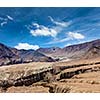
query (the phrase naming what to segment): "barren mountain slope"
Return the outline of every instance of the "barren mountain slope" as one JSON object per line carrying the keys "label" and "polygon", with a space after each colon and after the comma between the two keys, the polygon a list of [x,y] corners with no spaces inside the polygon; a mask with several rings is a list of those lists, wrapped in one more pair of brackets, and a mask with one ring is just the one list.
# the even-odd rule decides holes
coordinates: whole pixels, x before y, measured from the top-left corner
{"label": "barren mountain slope", "polygon": [[41,48],[37,50],[37,51],[42,53],[46,55],[48,55],[56,59],[63,60],[68,60],[66,61],[70,60],[79,59],[83,57],[85,54],[86,56],[86,54],[91,48],[96,47],[100,47],[100,39],[96,40],[89,42],[78,44],[65,47],[61,49],[62,48],[56,48],[58,47],[52,48]]}
{"label": "barren mountain slope", "polygon": [[0,65],[5,65],[16,64],[21,63],[36,62],[40,62],[38,61],[43,62],[50,62],[54,61],[52,58],[45,55],[37,51],[33,50],[16,50],[18,49],[8,47],[3,44],[0,44]]}
{"label": "barren mountain slope", "polygon": [[100,46],[96,46],[98,47],[94,46],[92,47],[87,51],[83,57],[83,58],[88,59],[100,57]]}

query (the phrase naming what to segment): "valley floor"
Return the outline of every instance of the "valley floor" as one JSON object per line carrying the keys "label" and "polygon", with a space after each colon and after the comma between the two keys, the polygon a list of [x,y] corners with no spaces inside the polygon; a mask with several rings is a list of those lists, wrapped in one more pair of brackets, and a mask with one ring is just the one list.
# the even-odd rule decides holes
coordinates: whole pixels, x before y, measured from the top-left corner
{"label": "valley floor", "polygon": [[45,62],[40,63],[40,62],[25,64],[20,64],[16,65],[2,66],[0,69],[0,92],[9,93],[100,93],[100,58],[96,58],[94,59],[87,59],[74,61],[64,62],[47,63]]}

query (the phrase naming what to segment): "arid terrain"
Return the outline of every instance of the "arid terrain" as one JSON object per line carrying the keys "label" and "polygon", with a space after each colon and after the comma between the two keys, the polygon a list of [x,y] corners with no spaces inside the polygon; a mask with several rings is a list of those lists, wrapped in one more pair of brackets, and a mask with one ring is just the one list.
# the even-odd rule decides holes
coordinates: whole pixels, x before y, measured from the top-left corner
{"label": "arid terrain", "polygon": [[41,48],[37,50],[16,50],[18,49],[8,47],[3,44],[0,44],[0,92],[3,93],[52,93],[84,93],[82,92],[91,93],[95,93],[100,92],[100,43],[100,39],[89,42],[88,42],[81,44],[74,45],[63,48],[51,47],[53,48]]}
{"label": "arid terrain", "polygon": [[91,59],[85,59],[77,60],[66,62],[36,62],[25,64],[18,64],[14,65],[4,66],[0,68],[0,92],[9,93],[85,93],[96,93],[100,92],[100,58],[98,57],[99,58]]}

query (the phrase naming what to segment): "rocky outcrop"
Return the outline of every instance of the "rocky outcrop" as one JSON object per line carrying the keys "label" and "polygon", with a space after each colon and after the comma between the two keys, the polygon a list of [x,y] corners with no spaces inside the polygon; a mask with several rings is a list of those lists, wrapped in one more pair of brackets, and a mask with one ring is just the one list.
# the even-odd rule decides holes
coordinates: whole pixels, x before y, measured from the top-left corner
{"label": "rocky outcrop", "polygon": [[0,88],[1,86],[4,90],[5,89],[12,86],[25,86],[23,85],[27,86],[31,85],[36,82],[43,81],[47,81],[47,79],[45,78],[48,72],[51,73],[52,73],[53,70],[52,67],[48,67],[48,68],[36,70],[37,71],[33,70],[29,70],[25,72],[25,71],[20,72],[20,71],[15,73],[13,72],[5,72],[0,74],[1,78],[2,77],[0,81]]}

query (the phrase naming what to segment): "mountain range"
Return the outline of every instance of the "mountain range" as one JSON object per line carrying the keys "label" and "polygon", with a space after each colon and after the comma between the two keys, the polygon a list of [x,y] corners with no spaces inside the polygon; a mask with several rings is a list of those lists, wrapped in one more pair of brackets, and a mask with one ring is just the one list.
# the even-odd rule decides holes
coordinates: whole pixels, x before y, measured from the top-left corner
{"label": "mountain range", "polygon": [[40,61],[41,62],[50,62],[55,61],[50,57],[48,57],[43,54],[38,52],[39,51],[31,50],[22,50],[24,49],[20,50],[16,50],[18,49],[8,47],[3,44],[0,44],[0,65],[4,65],[15,64],[23,63],[34,62]]}
{"label": "mountain range", "polygon": [[21,49],[23,50],[17,50],[19,49],[9,47],[1,43],[0,44],[0,65],[4,65],[15,64],[21,63],[36,62],[47,62],[62,61],[66,61],[78,59],[89,59],[95,57],[99,57],[100,55],[100,39],[99,39],[89,42],[84,43],[75,45],[67,46],[63,48],[56,47],[44,48],[40,48],[37,50],[27,50]]}
{"label": "mountain range", "polygon": [[[39,52],[44,54],[44,55],[52,57],[53,59],[64,60],[68,60],[66,61],[71,60],[85,58],[90,58],[85,56],[88,55],[90,52],[93,53],[92,51],[95,49],[95,51],[97,51],[98,56],[99,54],[100,48],[99,50],[100,44],[100,39],[98,39],[93,41],[92,41],[79,44],[67,46],[63,48],[56,47],[48,48],[41,48],[37,50]],[[95,55],[94,53],[93,56]]]}

